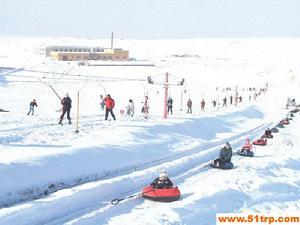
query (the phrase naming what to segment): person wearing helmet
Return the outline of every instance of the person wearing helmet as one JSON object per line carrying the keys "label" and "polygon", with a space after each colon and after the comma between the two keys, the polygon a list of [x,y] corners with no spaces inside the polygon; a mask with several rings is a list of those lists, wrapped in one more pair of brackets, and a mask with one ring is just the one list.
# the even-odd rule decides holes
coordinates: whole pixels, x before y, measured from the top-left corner
{"label": "person wearing helmet", "polygon": [[212,162],[215,164],[213,165],[220,166],[226,163],[230,163],[231,162],[232,154],[232,148],[230,144],[228,143],[230,142],[226,142],[225,146],[222,148],[219,154],[219,158],[218,158]]}
{"label": "person wearing helmet", "polygon": [[173,183],[168,177],[166,172],[161,172],[157,178],[150,184],[153,188],[158,189],[166,189],[171,188],[173,187]]}

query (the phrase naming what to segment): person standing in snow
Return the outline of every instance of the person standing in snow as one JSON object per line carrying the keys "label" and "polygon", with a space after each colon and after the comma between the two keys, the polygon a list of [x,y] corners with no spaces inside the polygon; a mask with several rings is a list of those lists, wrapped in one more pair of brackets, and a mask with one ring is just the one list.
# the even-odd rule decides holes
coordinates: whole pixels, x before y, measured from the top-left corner
{"label": "person standing in snow", "polygon": [[129,103],[127,107],[126,106],[127,114],[128,116],[129,114],[132,118],[134,114],[134,104],[132,99],[129,99]]}
{"label": "person standing in snow", "polygon": [[172,115],[172,113],[173,101],[171,97],[169,97],[167,101],[167,110],[169,115],[169,113],[170,111]]}
{"label": "person standing in snow", "polygon": [[242,103],[242,96],[239,96],[239,103]]}
{"label": "person standing in snow", "polygon": [[108,118],[108,114],[110,113],[114,120],[116,120],[115,116],[113,112],[113,109],[115,105],[115,103],[114,98],[113,100],[109,94],[104,98],[105,105],[106,107],[105,116],[105,120],[109,119]]}
{"label": "person standing in snow", "polygon": [[102,112],[104,110],[104,106],[105,106],[103,95],[100,95],[100,105]]}
{"label": "person standing in snow", "polygon": [[226,96],[223,100],[223,107],[227,107],[227,99]]}
{"label": "person standing in snow", "polygon": [[192,102],[190,98],[189,98],[187,102],[187,113],[192,113]]}
{"label": "person standing in snow", "polygon": [[68,93],[66,93],[66,96],[61,100],[62,108],[62,113],[60,117],[59,124],[62,124],[62,121],[64,117],[65,113],[67,113],[67,118],[69,122],[69,124],[71,124],[70,111],[72,106],[72,102],[71,98],[70,98]]}
{"label": "person standing in snow", "polygon": [[201,110],[204,111],[205,111],[205,101],[206,100],[202,99],[201,104]]}
{"label": "person standing in snow", "polygon": [[35,99],[32,99],[34,100],[30,102],[29,106],[30,106],[29,110],[27,114],[28,116],[31,112],[33,116],[34,114],[34,107],[38,107],[38,106]]}
{"label": "person standing in snow", "polygon": [[233,103],[233,96],[231,94],[230,99],[230,105],[234,104]]}
{"label": "person standing in snow", "polygon": [[212,103],[214,108],[215,108],[217,103],[216,100],[214,100],[210,103]]}

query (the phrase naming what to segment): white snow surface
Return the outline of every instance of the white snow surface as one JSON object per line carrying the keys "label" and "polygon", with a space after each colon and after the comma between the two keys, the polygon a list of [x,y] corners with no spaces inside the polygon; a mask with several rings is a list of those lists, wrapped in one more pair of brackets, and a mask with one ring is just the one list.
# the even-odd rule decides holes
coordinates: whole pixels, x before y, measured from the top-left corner
{"label": "white snow surface", "polygon": [[[300,134],[299,130],[300,116],[296,114],[290,125],[284,128],[264,147],[255,147],[254,158],[233,157],[234,169],[226,171],[211,169],[203,166],[218,156],[220,148],[229,140],[235,153],[248,137],[252,140],[262,135],[265,129],[274,126],[287,115],[286,102],[289,96],[299,101],[300,43],[299,39],[223,39],[159,40],[117,40],[115,45],[130,50],[130,57],[156,66],[80,66],[75,62],[56,62],[44,57],[44,48],[49,45],[95,45],[104,46],[109,40],[65,38],[40,38],[0,37],[0,108],[11,112],[0,112],[0,224],[11,225],[60,224],[215,224],[216,213],[233,212],[277,213],[300,212]],[[137,194],[158,175],[161,170],[166,170],[182,194],[180,200],[170,203],[151,202],[138,196],[125,200],[114,206],[110,204],[110,200]],[[62,98],[67,91],[74,102],[71,112],[73,124],[68,125],[65,117],[63,126],[58,125],[60,101],[48,85],[52,86]],[[184,86],[171,85],[168,93],[174,100],[173,114],[163,119],[164,80],[166,71],[169,75],[170,84],[176,84],[185,77]],[[117,121],[104,121],[104,113],[100,108],[99,95],[109,93],[116,100],[115,112]],[[128,103],[128,99],[133,99],[135,106],[135,116],[129,117],[119,113]],[[145,93],[149,96],[150,116],[146,120],[140,112]],[[253,100],[254,91],[248,91],[248,87],[263,88],[268,81],[268,92]],[[229,96],[234,95],[236,86],[244,101],[234,106],[229,104]],[[80,90],[79,121],[79,133],[75,133],[76,127],[76,103],[78,90]],[[38,104],[34,115],[27,115],[29,103],[34,97]],[[186,103],[189,97],[193,102],[193,114],[186,114]],[[203,113],[200,109],[200,101],[205,98],[206,108]],[[222,100],[226,96],[228,100],[228,107],[222,107]],[[214,109],[211,104],[212,100],[217,100],[221,103]],[[147,83],[148,75],[158,84],[152,85]],[[183,97],[182,112],[180,103],[181,92]],[[230,91],[222,90],[230,86]]]}

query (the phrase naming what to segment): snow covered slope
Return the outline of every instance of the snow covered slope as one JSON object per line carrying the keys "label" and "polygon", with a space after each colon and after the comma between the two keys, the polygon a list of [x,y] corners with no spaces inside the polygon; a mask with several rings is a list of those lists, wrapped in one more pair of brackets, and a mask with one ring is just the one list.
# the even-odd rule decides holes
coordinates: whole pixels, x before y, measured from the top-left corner
{"label": "snow covered slope", "polygon": [[[107,67],[79,66],[73,62],[55,62],[45,58],[42,51],[45,46],[53,44],[96,45],[107,40],[88,40],[69,38],[62,39],[42,38],[2,38],[0,46],[0,108],[11,112],[0,112],[0,224],[123,224],[123,220],[128,224],[198,224],[199,218],[203,218],[203,224],[214,224],[215,212],[238,212],[242,211],[273,212],[284,210],[299,211],[299,164],[298,139],[300,134],[294,132],[299,124],[299,116],[295,118],[290,126],[280,131],[267,147],[256,149],[254,159],[234,157],[235,170],[229,171],[211,170],[203,166],[218,155],[219,150],[226,141],[230,141],[236,152],[248,136],[252,139],[260,136],[267,127],[272,127],[287,114],[285,104],[288,96],[300,99],[297,91],[299,87],[299,65],[296,59],[299,55],[300,40],[210,40],[119,40],[120,47],[130,49],[132,57],[149,61],[155,67]],[[137,193],[155,178],[160,170],[166,170],[182,191],[181,201],[167,204],[155,203],[137,197],[114,206],[109,204],[111,199]],[[74,124],[58,125],[60,101],[48,85],[52,85],[61,97],[68,91],[73,101],[71,115]],[[176,84],[185,77],[185,86],[170,85],[169,94],[174,99],[174,114],[162,120],[164,90],[162,85],[166,71],[170,73],[170,83]],[[104,121],[104,113],[99,106],[99,95],[110,93],[115,100],[117,121]],[[236,87],[244,102],[222,108],[222,99],[234,95]],[[131,118],[120,113],[128,103],[128,99],[133,99],[136,109],[135,116]],[[150,117],[145,120],[140,111],[146,93],[150,101]],[[79,133],[75,133],[76,125],[76,93],[80,90],[80,102]],[[34,116],[26,115],[29,103],[34,97],[38,104]],[[189,97],[193,100],[193,115],[186,114],[186,103]],[[267,93],[259,95],[254,102],[253,95],[266,86],[267,81],[269,86]],[[199,109],[202,98],[206,100],[206,108],[204,112]],[[156,85],[147,84],[147,76],[151,76]],[[211,107],[213,99],[219,102],[216,108]],[[255,87],[257,91],[248,91],[249,87]],[[280,193],[284,189],[288,194]]]}

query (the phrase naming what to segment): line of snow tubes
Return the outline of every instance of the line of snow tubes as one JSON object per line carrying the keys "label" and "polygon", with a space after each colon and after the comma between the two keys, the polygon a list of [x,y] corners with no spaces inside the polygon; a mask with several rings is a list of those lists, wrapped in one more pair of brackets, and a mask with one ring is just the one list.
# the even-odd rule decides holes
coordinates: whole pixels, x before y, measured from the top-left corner
{"label": "line of snow tubes", "polygon": [[253,157],[254,156],[254,152],[252,151],[246,152],[248,151],[243,151],[242,149],[238,151],[237,150],[237,154],[241,156],[248,157]]}
{"label": "line of snow tubes", "polygon": [[180,191],[177,186],[175,187],[170,188],[166,189],[156,189],[149,185],[144,188],[142,192],[142,196],[147,199],[155,201],[164,202],[170,202],[175,201],[179,199],[181,195]]}

